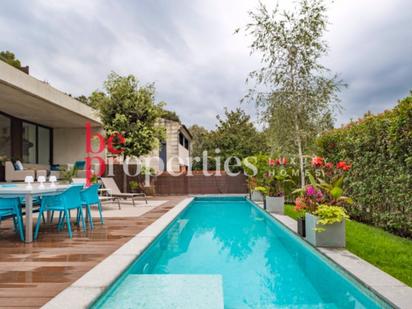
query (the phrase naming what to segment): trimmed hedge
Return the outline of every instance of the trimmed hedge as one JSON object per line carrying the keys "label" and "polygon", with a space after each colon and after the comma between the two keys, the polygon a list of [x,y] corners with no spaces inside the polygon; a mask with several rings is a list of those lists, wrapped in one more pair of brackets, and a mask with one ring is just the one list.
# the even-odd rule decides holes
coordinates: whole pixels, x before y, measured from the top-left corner
{"label": "trimmed hedge", "polygon": [[412,238],[412,92],[410,96],[400,101],[394,109],[378,115],[367,114],[365,117],[342,128],[332,130],[325,133],[317,139],[317,144],[320,154],[334,162],[344,160],[353,163],[352,168],[345,180],[348,189],[355,202],[348,210],[353,219],[377,226],[399,235]]}

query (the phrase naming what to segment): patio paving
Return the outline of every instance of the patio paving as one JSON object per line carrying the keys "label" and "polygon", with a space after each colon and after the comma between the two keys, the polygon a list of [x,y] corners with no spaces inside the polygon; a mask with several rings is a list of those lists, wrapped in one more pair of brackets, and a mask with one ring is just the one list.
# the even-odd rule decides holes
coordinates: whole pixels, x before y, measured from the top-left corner
{"label": "patio paving", "polygon": [[75,227],[73,234],[73,241],[68,238],[67,231],[57,232],[54,227],[42,227],[38,241],[31,244],[25,244],[20,242],[12,229],[10,220],[2,222],[0,226],[0,308],[38,308],[46,303],[64,289],[69,286],[96,265],[138,233],[144,229],[185,198],[180,196],[150,199],[147,206],[142,200],[137,203],[137,207],[133,207],[130,203],[122,203],[122,210],[118,210],[117,204],[103,204],[105,224],[101,225],[98,220],[97,212],[93,211],[95,226],[93,231],[82,232]]}

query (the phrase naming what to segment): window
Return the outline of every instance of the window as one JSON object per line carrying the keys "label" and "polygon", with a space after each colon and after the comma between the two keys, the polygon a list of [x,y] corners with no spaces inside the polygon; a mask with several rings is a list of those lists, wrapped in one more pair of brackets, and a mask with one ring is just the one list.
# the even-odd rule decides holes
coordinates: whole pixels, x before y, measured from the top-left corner
{"label": "window", "polygon": [[11,122],[10,118],[1,114],[0,115],[0,157],[6,157],[7,159],[11,159]]}
{"label": "window", "polygon": [[23,137],[22,140],[22,154],[23,162],[26,163],[37,163],[37,158],[36,139],[37,135],[36,130],[36,125],[24,122],[23,121],[22,130]]}
{"label": "window", "polygon": [[179,133],[179,141],[180,145],[181,145],[187,149],[189,148],[189,142],[187,138],[180,132]]}
{"label": "window", "polygon": [[44,164],[48,165],[51,163],[50,156],[51,145],[50,140],[50,129],[39,126],[38,127],[38,141],[37,145],[38,151],[38,164]]}

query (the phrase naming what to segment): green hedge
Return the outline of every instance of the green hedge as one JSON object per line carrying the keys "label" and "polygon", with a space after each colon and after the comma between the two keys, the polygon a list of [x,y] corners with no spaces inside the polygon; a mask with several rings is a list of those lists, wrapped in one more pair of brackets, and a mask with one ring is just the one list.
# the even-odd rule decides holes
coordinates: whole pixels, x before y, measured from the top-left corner
{"label": "green hedge", "polygon": [[348,209],[352,218],[383,228],[401,236],[412,237],[412,92],[410,96],[400,101],[394,109],[378,115],[369,114],[359,121],[351,123],[345,127],[328,131],[318,138],[317,143],[321,155],[334,162],[346,160],[352,163],[352,168],[346,180],[346,184],[349,191],[356,203]]}

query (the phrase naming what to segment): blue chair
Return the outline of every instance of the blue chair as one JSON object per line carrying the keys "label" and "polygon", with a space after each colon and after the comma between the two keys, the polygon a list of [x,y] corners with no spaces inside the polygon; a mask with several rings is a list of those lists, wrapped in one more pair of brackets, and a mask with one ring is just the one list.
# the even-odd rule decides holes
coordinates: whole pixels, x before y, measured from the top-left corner
{"label": "blue chair", "polygon": [[21,210],[19,206],[20,201],[19,198],[0,198],[0,220],[9,218],[13,218],[13,220],[16,231],[18,230],[21,241],[24,241],[23,222],[22,217]]}
{"label": "blue chair", "polygon": [[70,218],[70,211],[76,209],[78,212],[77,221],[77,225],[81,219],[82,228],[85,232],[85,225],[84,218],[82,210],[82,202],[80,194],[82,187],[80,186],[70,186],[68,189],[61,193],[56,195],[44,196],[41,201],[41,204],[39,213],[39,217],[37,221],[34,235],[34,239],[37,239],[40,225],[41,223],[41,219],[44,218],[44,212],[50,211],[52,212],[59,211],[59,217],[58,230],[61,230],[66,223],[70,239],[72,238],[72,234]]}
{"label": "blue chair", "polygon": [[89,187],[81,191],[81,197],[83,206],[85,206],[89,220],[91,229],[95,228],[94,227],[93,220],[91,213],[91,206],[96,205],[98,209],[99,213],[100,219],[101,224],[104,224],[104,220],[103,220],[101,203],[99,197],[98,192],[99,188],[99,184],[94,184]]}

